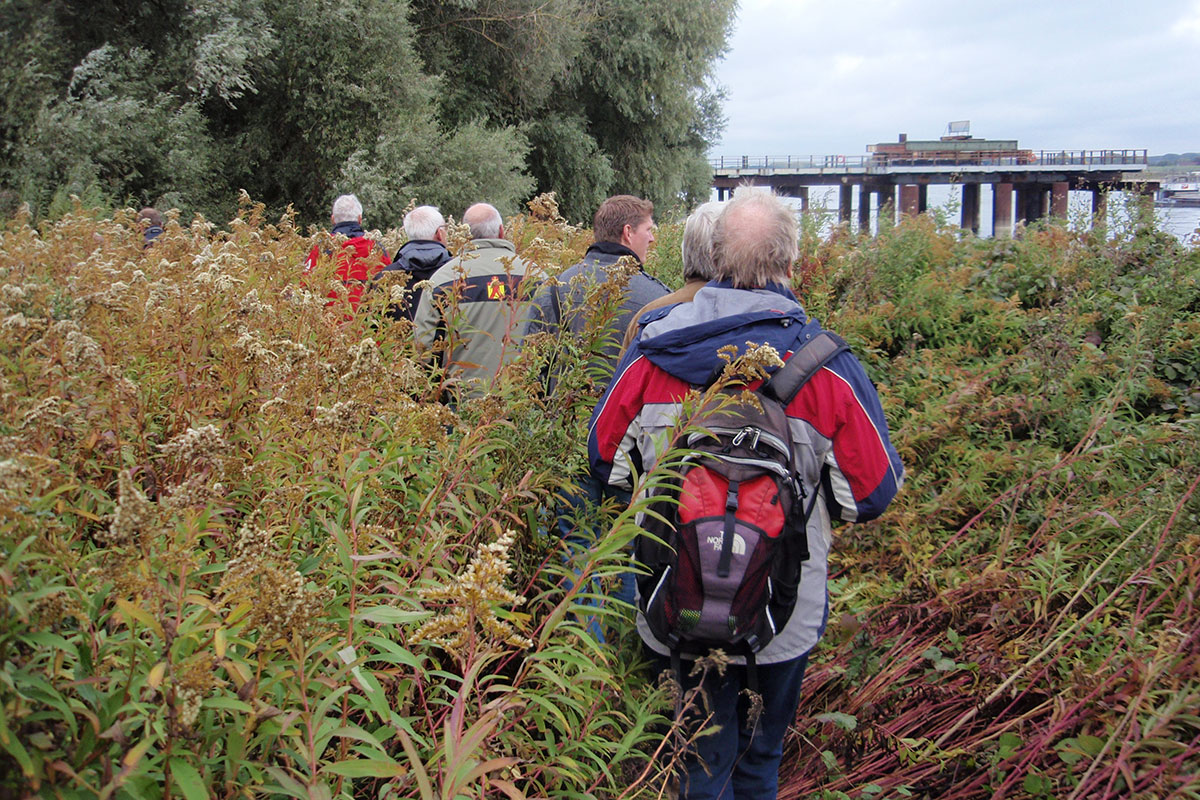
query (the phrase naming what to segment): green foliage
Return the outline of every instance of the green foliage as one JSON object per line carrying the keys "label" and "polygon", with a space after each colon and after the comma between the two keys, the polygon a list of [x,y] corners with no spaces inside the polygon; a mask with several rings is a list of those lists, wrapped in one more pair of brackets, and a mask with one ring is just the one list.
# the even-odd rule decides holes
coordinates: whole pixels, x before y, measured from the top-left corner
{"label": "green foliage", "polygon": [[[587,331],[528,340],[492,395],[447,407],[435,401],[443,386],[411,343],[411,327],[383,317],[388,297],[373,291],[350,321],[324,308],[326,272],[298,286],[295,266],[311,245],[290,214],[268,224],[264,207],[246,199],[224,231],[199,218],[185,228],[174,213],[157,243],[146,250],[129,208],[106,215],[76,207],[53,224],[11,220],[0,236],[0,794],[43,796],[659,797],[671,766],[662,749],[683,735],[663,719],[670,702],[645,672],[627,608],[589,605],[623,571],[639,505],[610,511],[597,546],[576,554],[543,533],[583,461],[583,435],[604,378],[587,367],[608,331],[615,295],[594,291]],[[1140,797],[1196,794],[1200,690],[1194,586],[1200,581],[1199,255],[1138,227],[1113,240],[1046,227],[1009,243],[961,239],[928,217],[905,222],[873,239],[806,236],[795,288],[817,318],[849,338],[875,379],[908,473],[904,489],[882,520],[835,531],[829,632],[811,662],[799,718],[786,744],[781,797]],[[508,228],[521,256],[551,275],[577,260],[591,236],[559,219],[553,198],[541,197]],[[648,268],[677,285],[679,226],[663,225]],[[602,645],[587,630],[594,616],[610,634]],[[546,393],[542,376],[552,365],[560,380]]]}
{"label": "green foliage", "polygon": [[[878,384],[907,473],[906,485],[888,515],[877,522],[840,531],[835,544],[831,643],[810,668],[802,717],[813,721],[795,747],[787,791],[792,795],[901,796],[901,789],[938,797],[1164,796],[1198,791],[1194,776],[1200,759],[1189,714],[1165,699],[1197,697],[1194,675],[1195,621],[1189,595],[1200,514],[1195,333],[1200,309],[1200,255],[1145,225],[1133,208],[1131,221],[1113,240],[1054,227],[1035,228],[1017,240],[964,240],[929,216],[906,221],[872,239],[806,239],[798,288],[811,312],[848,337]],[[854,731],[828,723],[848,714],[859,722]],[[1152,720],[1153,737],[1134,720]]]}
{"label": "green foliage", "polygon": [[690,205],[708,195],[710,175],[705,152],[723,124],[719,109],[720,94],[710,83],[712,65],[724,51],[736,4],[729,0],[701,4],[679,0],[649,4],[615,0],[556,0],[550,3],[521,0],[463,0],[451,3],[417,0],[413,4],[418,48],[432,69],[451,78],[441,105],[443,118],[456,126],[482,117],[522,127],[532,145],[529,167],[540,191],[556,190],[564,215],[573,220],[589,220],[600,200],[611,194],[630,193],[649,198],[665,212],[682,198]]}
{"label": "green foliage", "polygon": [[732,1],[627,8],[615,0],[460,0],[451,4],[378,0],[174,0],[150,5],[119,0],[86,4],[57,1],[46,3],[7,2],[0,12],[0,189],[14,192],[40,215],[64,213],[72,193],[99,207],[154,204],[224,218],[233,213],[238,189],[246,189],[279,213],[290,205],[306,223],[326,219],[333,196],[350,190],[362,196],[373,224],[395,225],[412,197],[459,215],[472,201],[487,200],[510,213],[534,190],[558,190],[564,213],[585,220],[607,194],[626,190],[648,196],[663,206],[707,193],[708,175],[704,153],[720,123],[715,96],[705,84],[714,60],[722,51],[733,11]]}
{"label": "green foliage", "polygon": [[[263,206],[246,203],[227,231],[173,222],[147,251],[128,208],[107,219],[78,209],[37,233],[20,219],[0,237],[4,408],[0,464],[0,791],[44,796],[140,796],[167,791],[189,797],[252,793],[276,796],[628,796],[662,783],[665,773],[648,757],[662,737],[664,699],[640,672],[636,648],[598,645],[579,620],[599,612],[616,639],[630,639],[629,620],[618,608],[587,609],[560,542],[541,533],[554,498],[571,487],[561,454],[578,451],[594,389],[568,400],[541,398],[536,363],[512,367],[498,396],[463,403],[455,413],[443,406],[405,326],[384,321],[385,298],[372,293],[357,319],[345,324],[324,307],[324,292],[297,287],[295,265],[310,246],[289,217],[266,225]],[[576,230],[522,218],[513,226],[547,270],[577,257]],[[577,563],[586,575],[606,582],[628,567],[622,541],[612,538]]]}

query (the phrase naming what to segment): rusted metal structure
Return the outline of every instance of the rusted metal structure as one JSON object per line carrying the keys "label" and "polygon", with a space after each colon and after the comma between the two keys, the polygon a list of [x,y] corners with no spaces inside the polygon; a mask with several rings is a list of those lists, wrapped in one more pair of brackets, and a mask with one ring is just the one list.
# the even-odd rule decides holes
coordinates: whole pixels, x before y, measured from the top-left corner
{"label": "rusted metal structure", "polygon": [[993,193],[993,231],[996,236],[1011,235],[1015,223],[1028,223],[1047,216],[1066,218],[1069,190],[1091,191],[1093,214],[1103,222],[1106,192],[1116,190],[1153,193],[1159,184],[1137,179],[1147,165],[1146,149],[1034,151],[1020,148],[1016,140],[985,140],[958,133],[935,140],[910,141],[903,133],[896,142],[868,145],[868,156],[780,156],[720,158],[712,160],[713,184],[720,200],[741,184],[769,186],[781,194],[800,198],[802,208],[807,208],[809,187],[839,186],[838,219],[848,223],[857,207],[860,230],[870,230],[872,198],[881,222],[890,213],[917,214],[925,212],[927,188],[932,184],[962,185],[961,226],[979,233],[981,186],[989,185]]}

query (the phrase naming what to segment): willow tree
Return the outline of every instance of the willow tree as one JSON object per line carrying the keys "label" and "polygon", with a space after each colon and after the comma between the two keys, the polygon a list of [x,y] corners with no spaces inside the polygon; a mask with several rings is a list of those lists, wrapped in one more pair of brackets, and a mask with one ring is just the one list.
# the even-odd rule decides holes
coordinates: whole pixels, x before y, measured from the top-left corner
{"label": "willow tree", "polygon": [[704,154],[723,124],[711,73],[717,59],[723,55],[737,0],[635,2],[631,0],[411,0],[417,47],[430,70],[445,75],[449,89],[441,97],[442,120],[452,125],[486,117],[497,124],[519,126],[531,143],[528,165],[540,188],[558,190],[561,207],[570,218],[586,220],[605,195],[621,191],[644,195],[663,207],[706,196],[710,175]]}
{"label": "willow tree", "polygon": [[[17,67],[5,66],[15,84],[33,91],[2,90],[4,101],[25,124],[0,126],[0,182],[43,211],[69,191],[113,202],[162,203],[214,213],[228,212],[239,187],[278,209],[290,203],[308,220],[324,218],[333,195],[347,190],[361,193],[376,224],[393,224],[410,197],[456,207],[479,196],[512,208],[533,186],[523,169],[527,143],[520,131],[484,120],[446,128],[437,122],[439,80],[426,74],[414,48],[403,0],[164,0],[153,5],[115,0],[91,4],[53,0],[0,14],[5,52],[24,58]],[[473,153],[487,160],[487,169],[463,169]]]}

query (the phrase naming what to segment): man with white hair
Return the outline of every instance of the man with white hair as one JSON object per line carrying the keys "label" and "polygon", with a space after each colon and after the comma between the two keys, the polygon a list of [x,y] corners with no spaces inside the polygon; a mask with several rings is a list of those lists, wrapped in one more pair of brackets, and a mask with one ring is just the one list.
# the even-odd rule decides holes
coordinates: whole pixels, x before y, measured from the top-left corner
{"label": "man with white hair", "polygon": [[524,317],[522,282],[527,272],[527,265],[516,253],[515,246],[505,238],[503,219],[495,206],[478,202],[463,213],[463,222],[469,226],[472,239],[471,246],[464,254],[445,263],[429,278],[430,288],[422,294],[414,317],[414,332],[418,347],[441,350],[438,357],[446,379],[452,386],[451,396],[479,396],[488,392],[502,365],[516,357],[519,325]]}
{"label": "man with white hair", "polygon": [[[334,202],[331,217],[333,235],[347,237],[336,255],[336,275],[345,288],[345,297],[351,315],[357,310],[367,282],[390,262],[383,247],[373,240],[366,237],[362,226],[363,208],[355,194],[340,195]],[[328,257],[334,255],[333,250],[322,252],[320,245],[314,245],[305,261],[303,273],[306,277],[315,269],[322,255]],[[342,294],[332,288],[328,294],[327,308],[340,304]]]}
{"label": "man with white hair", "polygon": [[687,218],[681,244],[681,250],[684,284],[681,288],[649,302],[638,311],[629,322],[622,345],[621,352],[625,352],[640,330],[642,316],[651,311],[684,302],[691,302],[698,290],[713,279],[715,272],[712,260],[712,234],[716,220],[724,208],[719,202],[707,202],[702,204]]}
{"label": "man with white hair", "polygon": [[413,319],[423,292],[422,282],[429,280],[438,269],[452,258],[447,248],[446,221],[437,207],[426,205],[417,207],[404,216],[403,225],[408,241],[399,249],[393,262],[375,277],[371,284],[389,285],[389,279],[402,278],[409,291],[402,301],[389,307],[388,315],[394,319]]}
{"label": "man with white hair", "polygon": [[[811,498],[803,516],[791,516],[775,534],[785,542],[807,541],[807,558],[798,549],[770,564],[773,592],[793,603],[790,613],[761,649],[743,639],[748,655],[730,655],[727,668],[694,676],[686,664],[676,671],[687,690],[703,680],[709,729],[683,757],[680,799],[771,800],[776,797],[783,738],[796,715],[807,657],[822,635],[828,613],[827,561],[832,539],[831,520],[862,522],[880,516],[901,486],[904,474],[875,389],[859,361],[845,348],[828,351],[782,409],[789,463],[787,480],[797,482],[799,498]],[[798,225],[793,211],[773,194],[756,192],[736,195],[716,221],[712,242],[715,279],[695,292],[693,300],[644,314],[642,331],[621,360],[612,383],[594,411],[589,432],[589,456],[593,477],[604,485],[629,491],[657,464],[682,421],[685,398],[698,387],[708,386],[724,367],[731,347],[771,346],[782,359],[805,355],[805,344],[823,336],[820,326],[807,316],[790,289],[791,268],[797,254]],[[659,670],[696,657],[680,651],[677,642],[660,640],[643,610],[657,611],[658,592],[669,576],[639,576],[637,628],[650,657]],[[726,525],[774,505],[780,496],[759,504],[739,504],[731,478],[723,511]],[[715,541],[725,560],[726,535],[705,540],[704,554],[689,562],[680,554],[676,580],[708,569],[689,565],[714,563],[711,546]],[[755,722],[747,712],[742,693],[756,682],[762,710]],[[757,432],[748,446],[758,448]],[[759,389],[758,379],[745,387]]]}

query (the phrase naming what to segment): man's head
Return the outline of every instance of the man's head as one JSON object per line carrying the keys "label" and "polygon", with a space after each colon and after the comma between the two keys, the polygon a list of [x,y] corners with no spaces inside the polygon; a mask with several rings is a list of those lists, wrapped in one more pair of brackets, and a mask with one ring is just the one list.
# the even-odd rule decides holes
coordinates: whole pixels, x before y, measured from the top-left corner
{"label": "man's head", "polygon": [[495,239],[504,237],[503,220],[498,210],[492,205],[485,203],[476,203],[467,209],[463,215],[463,222],[469,226],[472,239],[490,238]]}
{"label": "man's head", "polygon": [[436,206],[417,206],[404,217],[403,226],[409,240],[436,240],[444,244],[446,240],[445,227],[445,219]]}
{"label": "man's head", "polygon": [[163,215],[156,209],[152,207],[145,207],[140,210],[137,215],[137,220],[139,223],[145,221],[149,223],[149,226],[159,227],[163,227],[164,223]]}
{"label": "man's head", "polygon": [[711,280],[716,276],[712,258],[712,237],[715,224],[724,207],[718,202],[707,202],[699,206],[687,219],[681,243],[683,274],[685,280]]}
{"label": "man's head", "polygon": [[362,222],[363,208],[357,197],[351,193],[337,197],[333,204],[331,219],[334,224],[345,222]]}
{"label": "man's head", "polygon": [[736,288],[760,288],[772,282],[786,281],[791,273],[791,267],[798,253],[798,223],[794,211],[773,193],[760,191],[741,191],[729,202],[715,224],[713,235],[713,261],[717,278],[730,281]]}
{"label": "man's head", "polygon": [[629,195],[618,195],[609,198],[603,202],[595,214],[593,228],[596,241],[614,242],[623,245],[633,251],[642,262],[646,261],[649,245],[655,241],[653,230],[653,204],[649,201]]}

